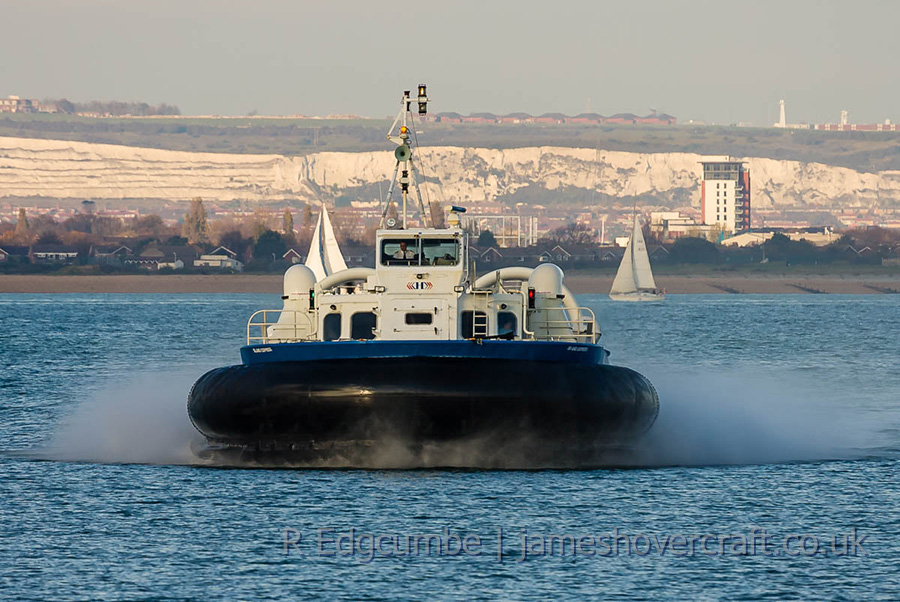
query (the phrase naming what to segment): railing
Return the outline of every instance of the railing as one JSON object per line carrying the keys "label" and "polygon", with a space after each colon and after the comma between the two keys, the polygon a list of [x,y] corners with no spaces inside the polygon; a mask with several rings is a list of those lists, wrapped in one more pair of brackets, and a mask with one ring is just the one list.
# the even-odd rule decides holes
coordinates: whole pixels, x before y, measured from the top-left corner
{"label": "railing", "polygon": [[[317,332],[315,324],[307,311],[280,309],[282,310],[260,310],[251,315],[247,324],[247,344],[266,344],[276,342],[282,342],[304,340],[315,340]],[[278,322],[279,318],[285,314],[293,315],[293,320],[286,322]],[[275,335],[270,335],[270,327],[277,327]],[[270,314],[278,314],[274,321],[269,318]],[[254,320],[260,315],[262,320]],[[302,321],[297,318],[302,315]],[[257,332],[259,336],[252,336]]]}
{"label": "railing", "polygon": [[[523,333],[526,338],[539,341],[565,341],[591,344],[596,343],[600,334],[594,312],[588,307],[567,308],[563,307],[546,307],[535,310],[529,310],[531,331],[523,323]],[[266,344],[278,342],[305,341],[317,340],[317,329],[312,317],[307,311],[297,310],[278,310],[270,309],[258,311],[251,315],[247,323],[247,344]],[[294,319],[282,322],[278,320],[286,313]],[[549,317],[537,319],[542,314]]]}
{"label": "railing", "polygon": [[[584,307],[571,308],[561,307],[547,307],[534,310],[529,310],[531,326],[534,330],[530,331],[523,327],[524,334],[529,335],[535,340],[542,341],[566,341],[593,344],[598,340],[600,334],[598,329],[594,312],[590,308]],[[546,312],[552,316],[561,315],[558,319],[554,317],[538,321],[536,318],[541,312]],[[571,315],[577,312],[576,316]]]}

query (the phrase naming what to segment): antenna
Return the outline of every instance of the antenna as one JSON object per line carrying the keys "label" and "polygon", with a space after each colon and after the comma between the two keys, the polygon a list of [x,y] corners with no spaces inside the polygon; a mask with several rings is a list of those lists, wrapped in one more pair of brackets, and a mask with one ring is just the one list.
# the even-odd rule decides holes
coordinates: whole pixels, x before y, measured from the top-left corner
{"label": "antenna", "polygon": [[[416,101],[410,97],[410,91],[404,91],[399,112],[388,132],[387,139],[398,145],[394,152],[396,163],[387,195],[383,200],[383,208],[381,220],[379,227],[384,227],[387,213],[389,208],[394,187],[399,178],[402,200],[402,217],[401,228],[406,229],[408,218],[408,196],[410,180],[413,185],[423,222],[427,227],[427,218],[415,174],[416,170],[413,160],[409,137],[410,131],[406,121],[414,101],[418,106],[418,115],[426,115],[428,99],[425,84],[418,84]],[[399,130],[394,134],[395,129],[399,126]],[[396,224],[388,224],[390,228]]]}

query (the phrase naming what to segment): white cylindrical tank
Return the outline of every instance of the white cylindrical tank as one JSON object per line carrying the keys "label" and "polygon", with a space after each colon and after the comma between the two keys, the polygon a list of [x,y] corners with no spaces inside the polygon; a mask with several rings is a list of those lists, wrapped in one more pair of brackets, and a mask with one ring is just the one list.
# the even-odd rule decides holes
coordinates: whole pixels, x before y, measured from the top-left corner
{"label": "white cylindrical tank", "polygon": [[283,280],[283,308],[275,324],[268,326],[267,333],[268,338],[284,341],[306,340],[315,332],[315,314],[310,312],[310,290],[315,287],[316,278],[314,273],[308,266],[298,264],[292,266],[285,272]]}
{"label": "white cylindrical tank", "polygon": [[291,267],[285,272],[283,282],[283,295],[288,296],[303,293],[307,294],[316,285],[316,278],[314,273],[308,266],[298,264]]}
{"label": "white cylindrical tank", "polygon": [[552,295],[562,295],[564,273],[556,264],[546,263],[535,268],[529,277],[528,282],[528,287],[534,288],[536,292],[545,293]]}
{"label": "white cylindrical tank", "polygon": [[[539,337],[552,337],[558,340],[564,340],[572,335],[573,331],[569,321],[571,318],[566,306],[574,306],[574,300],[563,284],[564,273],[556,264],[545,263],[535,268],[528,279],[528,287],[535,289],[535,310],[530,313],[529,328]],[[573,316],[578,318],[577,310]]]}

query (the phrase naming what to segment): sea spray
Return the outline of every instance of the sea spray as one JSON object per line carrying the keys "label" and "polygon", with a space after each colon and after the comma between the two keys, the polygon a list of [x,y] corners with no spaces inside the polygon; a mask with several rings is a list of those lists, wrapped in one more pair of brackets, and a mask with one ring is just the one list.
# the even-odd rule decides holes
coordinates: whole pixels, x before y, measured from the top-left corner
{"label": "sea spray", "polygon": [[660,412],[657,422],[636,448],[635,462],[640,465],[692,465],[737,464],[843,459],[866,455],[876,447],[884,426],[883,417],[876,421],[856,405],[853,392],[832,388],[804,373],[771,371],[768,375],[727,369],[714,372],[708,368],[702,371],[666,370],[648,371],[648,376],[658,389],[660,400]]}
{"label": "sea spray", "polygon": [[[847,397],[850,392],[829,388],[814,379],[797,373],[763,376],[731,370],[689,372],[659,369],[647,371],[660,394],[660,413],[656,423],[645,436],[626,449],[614,449],[596,466],[651,467],[655,466],[743,464],[842,459],[872,454],[890,424],[882,416],[872,420]],[[194,464],[253,467],[290,467],[396,469],[447,467],[498,469],[584,468],[577,457],[562,454],[550,460],[538,453],[534,442],[514,438],[514,433],[412,447],[400,440],[387,439],[382,446],[332,450],[305,461],[277,456],[260,458],[251,454],[211,453],[198,457],[192,450],[205,448],[205,440],[192,426],[186,412],[185,397],[202,369],[162,373],[145,373],[105,387],[78,406],[72,414],[62,421],[43,457],[60,460],[120,463]]]}
{"label": "sea spray", "polygon": [[61,460],[123,463],[176,464],[190,463],[196,461],[190,447],[203,439],[192,426],[185,410],[186,397],[192,383],[203,369],[139,374],[125,380],[107,385],[81,404],[61,422],[46,451],[49,457]]}

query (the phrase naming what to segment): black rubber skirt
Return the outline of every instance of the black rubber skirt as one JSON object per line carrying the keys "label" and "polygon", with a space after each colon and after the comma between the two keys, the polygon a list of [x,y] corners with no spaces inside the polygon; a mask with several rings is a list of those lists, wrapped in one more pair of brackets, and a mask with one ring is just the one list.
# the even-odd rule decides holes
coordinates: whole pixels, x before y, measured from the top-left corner
{"label": "black rubber skirt", "polygon": [[649,380],[631,369],[613,366],[542,362],[426,357],[268,363],[224,367],[207,372],[194,385],[188,398],[188,413],[195,427],[213,444],[261,449],[295,449],[332,443],[393,441],[412,446],[461,441],[527,442],[528,446],[591,447],[621,444],[645,432],[655,421],[659,405],[657,394]]}

